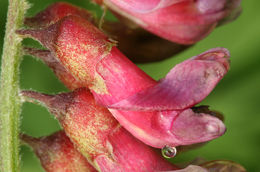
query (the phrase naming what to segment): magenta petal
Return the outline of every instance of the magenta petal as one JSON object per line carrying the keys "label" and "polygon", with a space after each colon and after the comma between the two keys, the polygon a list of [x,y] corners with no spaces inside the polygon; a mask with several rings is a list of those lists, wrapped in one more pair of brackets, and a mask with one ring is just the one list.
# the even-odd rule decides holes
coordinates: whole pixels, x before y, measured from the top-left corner
{"label": "magenta petal", "polygon": [[178,112],[171,111],[159,112],[148,112],[126,111],[121,111],[110,109],[109,110],[124,128],[125,128],[132,134],[137,138],[146,144],[156,148],[162,148],[166,145],[173,146],[182,145],[182,144],[171,132],[171,127],[174,119],[178,114]]}
{"label": "magenta petal", "polygon": [[208,141],[216,138],[224,134],[226,130],[225,126],[221,120],[215,117],[208,114],[202,113],[196,113],[191,110],[192,109],[188,109],[180,113],[178,117],[173,121],[171,130],[177,139],[181,141],[182,145],[186,145]]}
{"label": "magenta petal", "polygon": [[169,72],[165,78],[161,80],[158,84],[147,89],[141,91],[119,102],[108,107],[111,108],[116,108],[126,110],[180,110],[188,108],[193,106],[201,101],[213,90],[216,85],[223,77],[226,73],[229,68],[229,53],[227,49],[221,48],[215,48],[183,62],[177,65]]}
{"label": "magenta petal", "polygon": [[185,145],[209,141],[218,137],[224,134],[226,129],[222,121],[215,117],[209,114],[203,113],[198,113],[194,112],[190,109],[185,110],[181,112],[175,111],[151,112],[125,111],[121,111],[109,109],[113,115],[119,122],[126,129],[137,138],[150,146],[158,148],[162,148],[166,145],[176,147],[176,146]]}

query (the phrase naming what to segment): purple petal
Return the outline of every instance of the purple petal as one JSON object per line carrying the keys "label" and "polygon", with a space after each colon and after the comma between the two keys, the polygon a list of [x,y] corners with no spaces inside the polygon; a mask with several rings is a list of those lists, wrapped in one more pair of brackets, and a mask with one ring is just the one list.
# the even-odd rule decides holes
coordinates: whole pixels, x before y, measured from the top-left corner
{"label": "purple petal", "polygon": [[196,104],[203,100],[214,88],[219,81],[224,77],[229,68],[229,53],[227,49],[221,48],[215,48],[183,62],[177,65],[169,72],[165,78],[161,80],[158,84],[147,89],[141,91],[119,102],[108,107],[113,108],[127,110],[171,110],[180,110],[185,109],[191,107]]}
{"label": "purple petal", "polygon": [[181,141],[182,145],[186,145],[208,141],[218,137],[224,134],[226,130],[225,126],[221,120],[211,115],[204,113],[198,113],[194,112],[190,109],[187,109],[178,115],[178,117],[173,121],[171,131],[175,136],[179,140]]}

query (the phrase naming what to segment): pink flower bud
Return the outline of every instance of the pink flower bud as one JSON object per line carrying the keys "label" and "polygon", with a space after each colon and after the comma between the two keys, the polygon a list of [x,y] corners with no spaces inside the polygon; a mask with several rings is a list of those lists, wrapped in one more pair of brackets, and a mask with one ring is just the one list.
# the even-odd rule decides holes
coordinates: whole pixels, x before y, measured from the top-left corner
{"label": "pink flower bud", "polygon": [[118,14],[124,16],[145,29],[159,36],[169,40],[175,42],[183,44],[192,44],[204,38],[215,28],[219,21],[224,20],[235,13],[239,15],[240,4],[240,0],[171,0],[143,0],[126,0],[122,1],[114,0],[103,0],[104,5],[108,7],[113,11]]}
{"label": "pink flower bud", "polygon": [[91,94],[87,89],[83,88],[70,93],[65,93],[53,96],[30,91],[23,91],[22,94],[28,101],[39,101],[48,107],[48,108],[56,117],[60,122],[66,133],[77,148],[84,156],[88,158],[89,162],[94,165],[97,170],[104,171],[152,171],[173,170],[177,168],[166,161],[152,148],[139,141],[118,124],[118,123],[113,117],[107,109],[98,105]]}
{"label": "pink flower bud", "polygon": [[54,134],[47,137],[35,138],[25,135],[26,134],[21,135],[21,140],[27,144],[32,147],[33,151],[35,152],[41,163],[46,172],[56,172],[60,171],[65,172],[96,172],[96,171],[91,164],[89,164],[87,160],[75,149],[72,143],[62,130]]}

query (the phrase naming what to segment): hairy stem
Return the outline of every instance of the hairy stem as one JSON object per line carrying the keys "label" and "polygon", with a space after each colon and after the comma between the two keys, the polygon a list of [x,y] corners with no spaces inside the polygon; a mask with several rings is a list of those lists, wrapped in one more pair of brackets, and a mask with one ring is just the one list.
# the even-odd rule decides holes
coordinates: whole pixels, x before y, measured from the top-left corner
{"label": "hairy stem", "polygon": [[19,133],[21,101],[18,95],[19,87],[19,65],[22,57],[21,50],[21,38],[14,32],[23,25],[24,15],[28,6],[27,2],[24,0],[9,0],[9,5],[8,10],[6,27],[3,50],[1,72],[0,101],[0,171],[5,172],[19,172],[19,159],[20,161],[19,152],[19,139],[18,135]]}

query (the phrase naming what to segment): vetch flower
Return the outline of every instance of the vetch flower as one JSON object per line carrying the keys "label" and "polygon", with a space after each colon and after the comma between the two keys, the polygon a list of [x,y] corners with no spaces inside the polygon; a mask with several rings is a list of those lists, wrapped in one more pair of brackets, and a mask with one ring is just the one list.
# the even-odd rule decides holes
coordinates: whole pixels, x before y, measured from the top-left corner
{"label": "vetch flower", "polygon": [[[210,111],[203,111],[198,113],[190,108],[206,97],[223,77],[229,69],[229,54],[227,50],[222,48],[213,49],[187,60],[173,68],[165,78],[158,82],[154,80],[141,70],[123,55],[115,46],[114,42],[96,28],[89,21],[77,16],[68,16],[44,29],[21,30],[16,33],[36,39],[49,49],[53,56],[64,68],[84,86],[89,88],[95,97],[96,101],[104,106],[109,107],[109,110],[118,121],[130,132],[145,143],[154,147],[162,148],[166,145],[171,146],[187,145],[211,140],[220,136],[225,133],[225,127],[221,120],[211,115]],[[140,101],[134,101],[140,98]]]}
{"label": "vetch flower", "polygon": [[[224,19],[226,24],[226,22],[236,18],[240,14],[241,10],[240,3],[241,0],[120,0],[98,0],[97,4],[102,4],[106,6],[113,11],[117,15],[122,16],[132,21],[138,25],[151,32],[161,37],[169,40],[175,42],[183,44],[193,44],[207,36],[219,23],[223,23]],[[120,16],[119,19],[123,19]]]}
{"label": "vetch flower", "polygon": [[38,101],[47,107],[55,116],[59,121],[68,137],[69,137],[76,147],[98,171],[106,172],[113,171],[131,172],[134,171],[138,172],[143,171],[143,172],[150,171],[160,171],[175,170],[179,168],[171,164],[164,159],[152,148],[146,145],[134,137],[121,126],[119,124],[105,107],[102,107],[96,103],[91,93],[86,88],[82,88],[70,93],[64,93],[56,95],[48,95],[30,91],[22,91],[21,93],[27,101]]}

